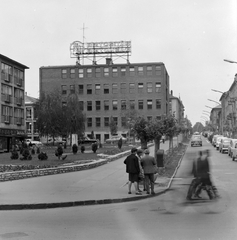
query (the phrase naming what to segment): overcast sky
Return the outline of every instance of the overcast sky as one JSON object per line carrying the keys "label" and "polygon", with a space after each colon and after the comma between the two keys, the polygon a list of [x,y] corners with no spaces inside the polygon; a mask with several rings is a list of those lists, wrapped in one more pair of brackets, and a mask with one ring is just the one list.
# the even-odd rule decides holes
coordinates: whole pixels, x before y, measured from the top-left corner
{"label": "overcast sky", "polygon": [[26,71],[26,93],[33,97],[38,97],[39,91],[39,70],[40,66],[69,65],[75,64],[75,59],[70,58],[69,46],[74,40],[83,41],[83,23],[85,27],[84,33],[85,42],[108,41],[132,41],[132,54],[130,58],[130,63],[155,62],[164,62],[170,77],[170,88],[175,96],[180,97],[185,107],[185,113],[194,125],[198,121],[204,122],[206,114],[203,115],[203,111],[211,111],[205,106],[214,107],[216,103],[206,100],[209,98],[217,102],[222,95],[211,90],[227,91],[232,83],[237,72],[237,64],[226,63],[223,59],[237,60],[237,0],[110,0],[0,0],[1,11],[0,18],[1,27],[0,42],[0,53],[29,67]]}

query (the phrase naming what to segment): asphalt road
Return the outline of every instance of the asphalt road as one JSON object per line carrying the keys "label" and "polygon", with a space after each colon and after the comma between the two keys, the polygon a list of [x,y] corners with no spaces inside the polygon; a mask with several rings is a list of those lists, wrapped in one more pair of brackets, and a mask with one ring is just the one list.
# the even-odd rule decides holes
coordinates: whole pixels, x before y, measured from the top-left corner
{"label": "asphalt road", "polygon": [[1,211],[0,218],[0,239],[32,239],[36,240],[41,239],[76,239],[94,239],[106,239],[121,240],[125,239],[148,240],[193,240],[235,240],[237,235],[237,208],[235,207],[237,198],[236,190],[237,186],[236,180],[237,162],[233,162],[231,158],[226,154],[222,154],[218,152],[203,138],[203,147],[189,147],[176,176],[175,184],[181,184],[184,193],[188,187],[187,184],[191,181],[189,173],[192,159],[190,158],[201,149],[211,149],[212,153],[211,161],[212,167],[212,178],[219,190],[223,188],[222,197],[225,201],[226,207],[220,211],[208,212],[205,204],[193,205],[184,205],[179,213],[171,214],[166,211],[164,203],[165,195],[139,201],[126,203],[75,207],[58,209],[9,211]]}

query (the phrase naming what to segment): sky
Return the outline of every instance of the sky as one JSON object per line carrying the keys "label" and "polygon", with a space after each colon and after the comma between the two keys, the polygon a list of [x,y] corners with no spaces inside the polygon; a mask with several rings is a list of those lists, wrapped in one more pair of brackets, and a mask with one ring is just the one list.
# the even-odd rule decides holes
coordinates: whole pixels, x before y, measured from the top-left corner
{"label": "sky", "polygon": [[181,99],[185,108],[185,114],[193,125],[197,122],[205,122],[212,107],[216,107],[222,93],[212,91],[212,89],[223,92],[228,91],[237,72],[237,64],[233,64],[223,61],[229,59],[237,62],[237,0],[109,0],[39,0],[0,0],[1,11],[0,18],[1,27],[0,42],[0,54],[4,55],[29,67],[25,74],[26,81],[25,90],[29,96],[39,98],[39,68],[43,66],[75,65],[75,59],[70,57],[70,44],[75,41],[94,42],[121,41],[132,41],[132,51],[129,63],[164,62],[170,78],[170,90],[173,90],[173,95]]}

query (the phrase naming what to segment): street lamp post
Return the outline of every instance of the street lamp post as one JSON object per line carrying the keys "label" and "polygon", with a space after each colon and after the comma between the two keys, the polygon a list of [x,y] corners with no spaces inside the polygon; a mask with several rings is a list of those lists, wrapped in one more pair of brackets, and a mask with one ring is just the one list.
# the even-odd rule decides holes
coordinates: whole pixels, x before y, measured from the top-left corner
{"label": "street lamp post", "polygon": [[224,92],[218,90],[212,89],[211,90],[215,92],[222,93],[223,95]]}
{"label": "street lamp post", "polygon": [[206,105],[204,106],[211,109],[212,109],[214,108]]}
{"label": "street lamp post", "polygon": [[229,63],[233,63],[237,64],[237,62],[236,61],[228,60],[229,59],[224,59],[224,61]]}
{"label": "street lamp post", "polygon": [[208,100],[213,102],[219,105],[220,105],[220,103],[211,99],[208,99]]}

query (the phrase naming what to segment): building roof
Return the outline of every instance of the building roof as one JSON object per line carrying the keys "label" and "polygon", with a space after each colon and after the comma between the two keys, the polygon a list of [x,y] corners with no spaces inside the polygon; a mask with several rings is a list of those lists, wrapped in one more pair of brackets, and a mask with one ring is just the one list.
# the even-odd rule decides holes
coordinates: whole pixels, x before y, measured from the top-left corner
{"label": "building roof", "polygon": [[16,61],[5,56],[1,54],[0,53],[0,58],[5,60],[9,62],[11,62],[22,67],[24,69],[28,69],[30,68]]}
{"label": "building roof", "polygon": [[37,102],[39,100],[36,98],[25,95],[25,104],[33,104]]}

